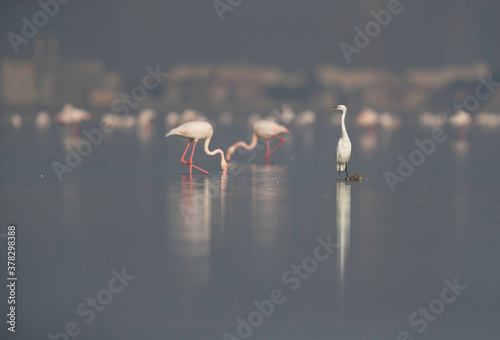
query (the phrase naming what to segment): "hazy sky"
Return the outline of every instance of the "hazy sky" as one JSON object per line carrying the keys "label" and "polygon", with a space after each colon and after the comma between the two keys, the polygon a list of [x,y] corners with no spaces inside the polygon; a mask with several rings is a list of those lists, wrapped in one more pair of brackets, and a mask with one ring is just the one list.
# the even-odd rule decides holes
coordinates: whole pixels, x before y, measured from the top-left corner
{"label": "hazy sky", "polygon": [[[288,69],[309,68],[321,63],[333,63],[341,67],[370,67],[400,69],[415,67],[436,67],[453,63],[466,64],[485,59],[497,70],[500,65],[500,1],[496,0],[401,0],[401,13],[392,16],[390,23],[358,54],[352,55],[352,63],[347,63],[339,46],[342,41],[354,45],[355,25],[364,31],[365,24],[374,19],[369,12],[387,8],[389,0],[309,0],[244,0],[231,11],[225,12],[222,23],[211,0],[199,1],[192,0],[96,1],[72,0],[60,7],[58,12],[40,31],[46,34],[53,32],[60,36],[60,54],[64,57],[101,59],[109,67],[133,76],[142,74],[146,66],[160,64],[166,69],[180,63],[223,62],[247,61],[257,64],[274,65]],[[37,1],[0,1],[1,57],[29,58],[32,54],[33,41],[19,45],[20,52],[16,56],[7,38],[7,32],[21,33],[23,15],[33,22],[33,15],[42,8]]]}

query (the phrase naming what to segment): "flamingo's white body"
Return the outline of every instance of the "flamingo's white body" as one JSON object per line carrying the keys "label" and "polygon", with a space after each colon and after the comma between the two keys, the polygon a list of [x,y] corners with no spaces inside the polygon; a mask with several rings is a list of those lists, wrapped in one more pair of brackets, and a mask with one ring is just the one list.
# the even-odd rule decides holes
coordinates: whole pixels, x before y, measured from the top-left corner
{"label": "flamingo's white body", "polygon": [[78,124],[85,120],[92,120],[92,114],[84,110],[77,108],[70,104],[65,104],[62,111],[55,118],[56,122],[59,122],[65,124]]}
{"label": "flamingo's white body", "polygon": [[136,117],[131,115],[128,115],[125,117],[120,116],[116,114],[110,113],[105,113],[101,119],[101,123],[110,128],[112,127],[121,130],[125,131],[130,129],[134,127],[136,124]]}
{"label": "flamingo's white body", "polygon": [[466,128],[466,127],[470,125],[472,121],[471,115],[468,113],[462,110],[460,110],[454,115],[449,118],[449,123],[455,128],[459,128],[459,135],[461,140],[465,140]]}
{"label": "flamingo's white body", "polygon": [[173,128],[175,126],[179,123],[180,119],[180,115],[176,112],[169,112],[165,117],[165,126],[169,129]]}
{"label": "flamingo's white body", "polygon": [[299,127],[309,127],[313,125],[316,119],[316,114],[312,111],[308,110],[301,113],[296,117],[295,121],[295,125]]}
{"label": "flamingo's white body", "polygon": [[146,108],[147,109],[142,109],[139,113],[137,120],[137,124],[139,129],[139,132],[143,134],[148,135],[154,132],[153,127],[152,121],[156,118],[157,114],[155,113],[157,112],[152,109]]}
{"label": "flamingo's white body", "polygon": [[[231,156],[235,151],[240,146],[248,150],[254,149],[256,146],[259,138],[261,139],[265,139],[267,143],[266,163],[269,163],[269,155],[285,143],[286,139],[278,135],[281,133],[289,134],[290,132],[286,127],[275,122],[270,120],[261,120],[254,123],[252,131],[252,140],[250,144],[245,143],[244,141],[240,141],[229,147],[226,156],[227,161],[230,161]],[[274,137],[280,140],[280,143],[270,150],[270,139]]]}
{"label": "flamingo's white body", "polygon": [[22,118],[19,114],[15,114],[11,116],[10,121],[15,130],[18,131],[21,129],[22,125]]}
{"label": "flamingo's white body", "polygon": [[393,131],[400,127],[401,123],[401,120],[399,116],[386,112],[381,112],[378,118],[378,122],[382,129],[386,131]]}
{"label": "flamingo's white body", "polygon": [[[166,137],[173,135],[177,135],[189,139],[189,142],[181,158],[181,162],[190,165],[190,176],[192,173],[192,166],[206,174],[210,173],[193,164],[193,156],[195,147],[198,140],[205,140],[204,147],[205,154],[214,155],[218,153],[221,155],[221,166],[224,175],[226,174],[228,165],[224,158],[224,153],[220,148],[213,151],[209,151],[209,144],[213,134],[213,128],[210,123],[201,121],[192,121],[183,124],[167,133]],[[194,143],[189,162],[185,161],[184,157],[189,147],[194,140]]]}
{"label": "flamingo's white body", "polygon": [[419,120],[420,124],[423,126],[431,128],[441,127],[445,122],[445,119],[443,115],[435,114],[433,114],[429,112],[425,112],[420,115]]}
{"label": "flamingo's white body", "polygon": [[208,121],[208,119],[202,114],[198,111],[193,109],[186,109],[181,113],[180,118],[180,123],[182,124],[187,122],[196,121]]}
{"label": "flamingo's white body", "polygon": [[483,128],[490,129],[495,129],[499,127],[500,125],[500,115],[489,112],[483,112],[478,114],[477,114],[475,118],[475,124]]}
{"label": "flamingo's white body", "polygon": [[75,137],[78,137],[79,133],[78,127],[81,122],[85,120],[92,120],[92,114],[82,109],[76,108],[72,105],[68,103],[69,104],[65,104],[62,111],[56,115],[55,120],[56,122],[64,124],[73,126],[73,133]]}
{"label": "flamingo's white body", "polygon": [[340,172],[345,170],[347,178],[348,176],[347,167],[351,154],[351,148],[352,150],[351,142],[347,133],[345,126],[346,107],[344,105],[340,105],[336,107],[328,108],[328,110],[342,110],[342,119],[341,123],[342,129],[342,137],[339,139],[337,147],[337,160],[336,162],[337,166],[337,170],[339,174],[339,180],[340,178]]}
{"label": "flamingo's white body", "polygon": [[357,125],[364,127],[370,128],[375,126],[377,124],[378,120],[378,113],[374,110],[370,108],[366,107],[364,108],[363,108],[361,112],[357,115],[356,120]]}
{"label": "flamingo's white body", "polygon": [[50,129],[51,125],[52,124],[51,119],[47,112],[43,111],[42,111],[38,113],[38,114],[35,121],[35,125],[38,131],[43,132],[48,131],[46,130]]}

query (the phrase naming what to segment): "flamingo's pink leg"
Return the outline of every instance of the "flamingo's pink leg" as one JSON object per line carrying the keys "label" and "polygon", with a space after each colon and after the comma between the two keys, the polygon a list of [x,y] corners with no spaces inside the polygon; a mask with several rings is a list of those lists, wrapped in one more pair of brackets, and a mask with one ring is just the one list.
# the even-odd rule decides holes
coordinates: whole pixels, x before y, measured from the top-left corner
{"label": "flamingo's pink leg", "polygon": [[269,152],[270,154],[274,152],[275,151],[286,142],[286,139],[278,135],[273,136],[281,141],[279,144],[278,144]]}
{"label": "flamingo's pink leg", "polygon": [[266,160],[266,164],[269,164],[269,155],[275,151],[286,142],[285,138],[282,137],[278,135],[276,135],[272,137],[274,137],[280,140],[280,143],[278,144],[270,150],[270,142],[271,141],[267,140],[267,147]]}
{"label": "flamingo's pink leg", "polygon": [[[185,155],[188,149],[191,144],[191,142],[194,140],[189,140],[189,142],[181,158],[181,162],[185,164],[188,164],[189,166],[190,163],[184,160]],[[190,166],[190,175],[191,173],[191,164]],[[194,152],[194,147],[193,150]],[[192,154],[191,157],[192,159]]]}
{"label": "flamingo's pink leg", "polygon": [[197,141],[195,139],[194,144],[192,150],[191,156],[190,159],[190,175],[191,173],[191,166],[194,167],[199,170],[206,174],[209,174],[209,172],[204,170],[197,166],[193,164],[193,156]]}
{"label": "flamingo's pink leg", "polygon": [[464,126],[462,126],[461,128],[460,126],[459,133],[460,138],[459,139],[463,141],[464,140],[466,139],[466,131]]}
{"label": "flamingo's pink leg", "polygon": [[266,142],[267,146],[267,151],[265,157],[266,161],[266,165],[269,165],[269,157],[271,153],[270,148],[270,142],[268,138]]}

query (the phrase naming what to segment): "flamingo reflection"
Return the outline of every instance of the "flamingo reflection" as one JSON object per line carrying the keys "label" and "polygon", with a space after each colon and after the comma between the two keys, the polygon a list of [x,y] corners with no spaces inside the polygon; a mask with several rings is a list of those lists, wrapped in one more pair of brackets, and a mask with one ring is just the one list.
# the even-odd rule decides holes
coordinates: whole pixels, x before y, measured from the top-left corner
{"label": "flamingo reflection", "polygon": [[286,187],[283,183],[286,179],[286,167],[273,165],[269,166],[255,165],[251,165],[252,180],[251,191],[251,230],[252,256],[256,264],[253,274],[254,279],[266,284],[275,284],[275,273],[281,269],[286,258],[287,251],[289,244],[289,233],[286,229],[289,224],[286,219],[288,205],[286,201],[288,194]]}
{"label": "flamingo reflection", "polygon": [[[180,265],[184,275],[182,277],[186,284],[202,284],[209,280],[210,274],[210,264],[212,237],[214,233],[211,225],[219,225],[224,229],[225,202],[226,178],[215,179],[206,177],[201,180],[195,180],[184,174],[178,187],[172,187],[172,183],[167,183],[167,199],[168,205],[166,221],[175,221],[166,226],[169,233],[168,241],[170,250],[182,259]],[[214,207],[220,206],[220,214],[213,214]]]}
{"label": "flamingo reflection", "polygon": [[178,287],[181,304],[179,308],[179,317],[181,326],[188,327],[192,322],[192,316],[196,308],[196,297],[202,288],[209,283],[212,273],[212,247],[214,231],[213,226],[223,225],[223,219],[218,220],[218,214],[214,212],[220,199],[221,216],[225,215],[225,195],[226,185],[225,178],[215,179],[206,177],[200,180],[193,181],[189,176],[183,175],[180,182],[173,183],[168,181],[166,185],[166,197],[167,207],[165,216],[167,235],[167,249],[173,256],[171,267],[175,275]]}

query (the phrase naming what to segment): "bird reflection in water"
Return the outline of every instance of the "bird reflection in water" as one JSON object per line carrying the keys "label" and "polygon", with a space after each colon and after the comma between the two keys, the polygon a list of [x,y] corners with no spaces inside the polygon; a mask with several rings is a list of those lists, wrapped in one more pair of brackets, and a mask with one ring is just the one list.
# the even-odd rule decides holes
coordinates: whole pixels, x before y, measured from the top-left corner
{"label": "bird reflection in water", "polygon": [[67,240],[75,240],[81,237],[82,205],[82,193],[83,185],[80,183],[78,178],[73,178],[69,177],[62,182],[62,201],[62,224],[62,236]]}
{"label": "bird reflection in water", "polygon": [[286,181],[286,166],[269,165],[265,166],[252,164],[250,167],[252,176],[251,197],[251,232],[252,252],[253,258],[258,265],[254,266],[254,279],[267,283],[272,284],[275,277],[275,273],[282,268],[282,262],[285,256],[288,245],[288,234],[285,229],[291,224],[286,222],[286,216],[288,216],[286,200],[287,196],[287,189],[283,182]]}
{"label": "bird reflection in water", "polygon": [[252,186],[251,190],[252,196],[252,244],[263,245],[273,244],[279,235],[280,231],[284,224],[285,209],[286,205],[284,204],[285,194],[285,189],[282,183],[286,170],[284,166],[267,166],[251,165],[252,179]]}
{"label": "bird reflection in water", "polygon": [[[201,289],[207,285],[211,278],[211,271],[212,245],[216,240],[214,235],[222,231],[214,228],[224,228],[225,203],[227,180],[224,175],[220,178],[202,177],[191,178],[187,175],[183,175],[180,182],[166,182],[166,200],[167,206],[165,219],[166,227],[167,250],[172,256],[172,266],[179,293],[181,304],[179,311],[180,322],[184,326],[189,327],[195,310],[196,299]],[[216,211],[220,205],[220,215]]]}
{"label": "bird reflection in water", "polygon": [[[167,212],[166,221],[171,222],[167,227],[170,232],[170,249],[177,255],[186,259],[202,259],[210,257],[211,251],[212,224],[223,227],[227,179],[223,175],[221,179],[205,177],[198,178],[186,175],[182,175],[179,187],[173,188],[171,182],[167,184],[167,200],[169,203],[169,208]],[[220,206],[220,214],[213,214],[214,206]],[[202,274],[208,270],[200,270],[193,274],[200,276],[206,276]]]}
{"label": "bird reflection in water", "polygon": [[349,183],[343,182],[337,183],[336,200],[337,203],[336,210],[337,221],[336,219],[337,232],[338,256],[337,260],[339,284],[340,290],[340,297],[341,317],[343,320],[345,288],[345,278],[346,276],[345,271],[349,256],[350,240],[350,226],[351,204],[351,188]]}

